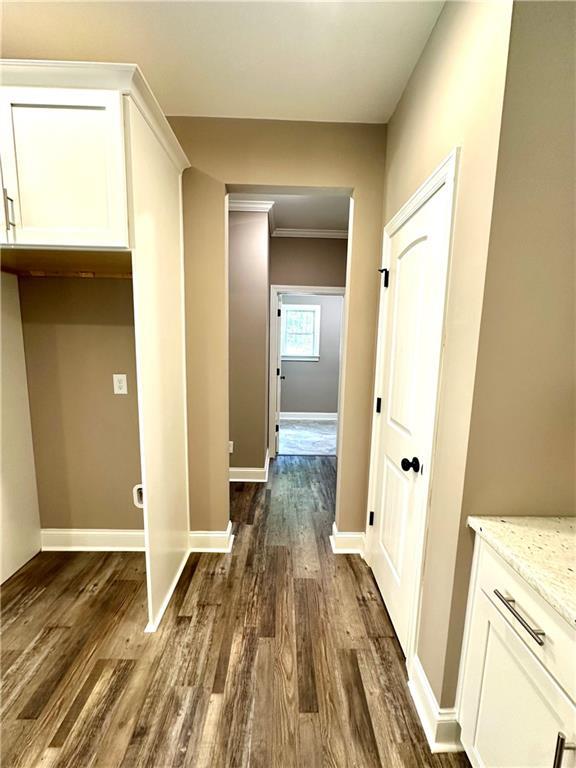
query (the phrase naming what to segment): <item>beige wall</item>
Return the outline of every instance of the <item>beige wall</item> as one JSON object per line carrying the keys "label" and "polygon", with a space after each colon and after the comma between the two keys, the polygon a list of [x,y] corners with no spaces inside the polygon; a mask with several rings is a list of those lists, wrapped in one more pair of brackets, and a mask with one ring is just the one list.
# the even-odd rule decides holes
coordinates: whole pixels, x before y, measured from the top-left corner
{"label": "beige wall", "polygon": [[452,691],[457,677],[456,661],[460,648],[473,537],[463,524],[468,515],[576,515],[575,332],[575,152],[576,123],[573,103],[576,93],[576,6],[571,3],[532,2],[515,4],[514,9],[481,330],[462,512],[462,519],[449,638],[445,691]]}
{"label": "beige wall", "polygon": [[462,148],[458,180],[451,273],[446,316],[446,343],[441,381],[435,462],[433,472],[422,596],[421,622],[416,651],[440,705],[453,706],[459,653],[459,647],[449,647],[448,633],[455,590],[460,596],[466,592],[467,580],[455,583],[457,544],[461,526],[462,500],[484,282],[487,257],[509,39],[511,3],[471,3],[447,2],[389,125],[385,193],[385,220],[391,217],[456,145]]}
{"label": "beige wall", "polygon": [[[20,295],[41,523],[43,528],[143,528],[142,514],[132,503],[132,487],[141,481],[136,385],[134,328],[131,280],[120,279],[42,278],[20,278]],[[127,373],[128,395],[113,395],[112,373]]]}
{"label": "beige wall", "polygon": [[466,514],[576,514],[575,397],[576,346],[575,331],[575,230],[574,187],[576,183],[576,129],[574,116],[576,37],[576,4],[570,3],[533,2],[516,4],[514,11],[483,310],[463,506]]}
{"label": "beige wall", "polygon": [[[342,412],[342,449],[339,457],[337,519],[340,530],[363,530],[365,520],[372,399],[372,387],[378,283],[374,273],[381,255],[382,189],[385,155],[385,126],[273,121],[172,117],[170,122],[194,169],[184,173],[185,204],[184,217],[186,248],[188,334],[210,327],[210,337],[196,349],[188,340],[189,401],[197,395],[196,403],[188,408],[191,457],[204,450],[203,472],[195,474],[198,522],[194,528],[224,529],[228,521],[227,444],[228,395],[227,266],[221,223],[225,216],[225,205],[219,184],[352,188],[355,205],[352,253],[347,265],[347,306],[344,313],[350,318],[344,354],[345,377],[341,386]],[[212,177],[216,192],[205,197],[192,195],[193,179]],[[192,380],[197,375],[211,386],[197,387]],[[214,221],[219,229],[215,235],[210,226]]]}
{"label": "beige wall", "polygon": [[184,232],[188,423],[189,480],[191,530],[225,530],[229,517],[229,460],[228,445],[229,435],[228,372],[228,287],[226,190],[223,183],[195,169],[188,169],[183,175],[183,224]]}
{"label": "beige wall", "polygon": [[269,291],[268,214],[260,212],[229,212],[229,400],[230,438],[234,443],[234,449],[230,457],[230,466],[262,468],[265,464],[266,453],[268,445],[268,315]]}
{"label": "beige wall", "polygon": [[270,283],[274,285],[297,285],[343,287],[346,283],[346,270],[347,240],[315,238],[289,238],[272,237],[270,241]]}

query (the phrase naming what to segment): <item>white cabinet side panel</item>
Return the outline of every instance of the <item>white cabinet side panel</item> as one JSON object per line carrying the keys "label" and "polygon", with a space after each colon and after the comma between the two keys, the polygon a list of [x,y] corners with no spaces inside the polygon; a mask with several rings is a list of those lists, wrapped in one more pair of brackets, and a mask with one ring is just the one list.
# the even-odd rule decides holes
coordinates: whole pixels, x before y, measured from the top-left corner
{"label": "white cabinet side panel", "polygon": [[144,499],[144,512],[150,629],[155,629],[169,600],[187,553],[189,521],[188,503],[183,281],[183,257],[181,233],[181,177],[141,113],[129,97],[125,97],[129,136],[132,255],[140,432]]}
{"label": "white cabinet side panel", "polygon": [[40,522],[25,360],[17,277],[2,272],[1,277],[1,377],[1,442],[2,446],[1,469],[1,536],[0,577],[2,583],[20,568],[40,550]]}

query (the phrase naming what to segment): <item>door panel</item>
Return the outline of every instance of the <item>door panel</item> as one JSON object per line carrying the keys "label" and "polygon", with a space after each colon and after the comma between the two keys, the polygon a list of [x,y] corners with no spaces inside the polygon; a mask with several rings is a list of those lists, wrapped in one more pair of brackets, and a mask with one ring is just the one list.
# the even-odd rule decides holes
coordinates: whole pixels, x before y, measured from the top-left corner
{"label": "door panel", "polygon": [[422,296],[426,267],[426,238],[417,239],[398,257],[396,273],[395,307],[394,306],[392,333],[393,345],[390,362],[391,382],[388,415],[388,419],[408,435],[413,434],[416,426],[415,402],[417,382],[414,372],[417,368],[417,356],[419,349],[419,333],[422,321]]}
{"label": "door panel", "polygon": [[[383,502],[379,517],[381,521],[380,534],[380,543],[384,553],[388,559],[393,578],[399,583],[402,571],[404,548],[404,542],[408,520],[409,487],[406,477],[402,470],[391,461],[389,457],[385,457]],[[394,514],[387,514],[387,510],[394,510]]]}
{"label": "door panel", "polygon": [[[369,509],[375,512],[374,526],[367,529],[367,555],[403,649],[407,654],[411,639],[420,568],[434,431],[452,212],[454,162],[451,170],[432,186],[428,194],[417,193],[418,205],[410,201],[386,229],[383,267],[390,269],[389,287],[381,292],[375,396],[381,397],[385,407],[374,417],[370,474]],[[412,461],[416,456],[421,466],[402,468],[402,459]]]}

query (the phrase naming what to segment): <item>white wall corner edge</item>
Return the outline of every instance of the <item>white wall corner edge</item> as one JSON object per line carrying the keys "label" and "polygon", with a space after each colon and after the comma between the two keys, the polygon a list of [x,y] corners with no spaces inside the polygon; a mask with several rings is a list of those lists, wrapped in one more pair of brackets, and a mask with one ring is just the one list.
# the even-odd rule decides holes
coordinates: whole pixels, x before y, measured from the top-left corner
{"label": "white wall corner edge", "polygon": [[154,620],[155,621],[149,621],[144,630],[145,633],[152,633],[156,632],[159,626],[172,597],[189,556],[189,551],[185,550],[183,553],[182,558],[175,575],[165,596],[161,606]]}
{"label": "white wall corner edge", "polygon": [[457,719],[457,708],[443,708],[439,706],[419,658],[416,656],[411,660],[408,686],[432,753],[455,752],[464,751],[460,739],[460,726]]}
{"label": "white wall corner edge", "polygon": [[329,536],[331,547],[334,554],[358,554],[364,558],[365,554],[365,536],[364,532],[339,532],[334,521],[332,529],[332,535]]}
{"label": "white wall corner edge", "polygon": [[265,463],[263,467],[229,467],[229,482],[259,482],[268,483],[269,465],[270,459],[269,448],[266,451]]}

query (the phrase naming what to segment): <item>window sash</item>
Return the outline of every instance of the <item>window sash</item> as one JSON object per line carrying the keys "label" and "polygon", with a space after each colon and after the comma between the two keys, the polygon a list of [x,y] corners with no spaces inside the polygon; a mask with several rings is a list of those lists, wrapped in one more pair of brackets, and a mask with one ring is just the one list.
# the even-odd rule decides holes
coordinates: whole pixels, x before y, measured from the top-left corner
{"label": "window sash", "polygon": [[286,359],[317,360],[319,356],[320,328],[320,305],[304,304],[285,304],[282,309],[281,338],[281,358]]}

